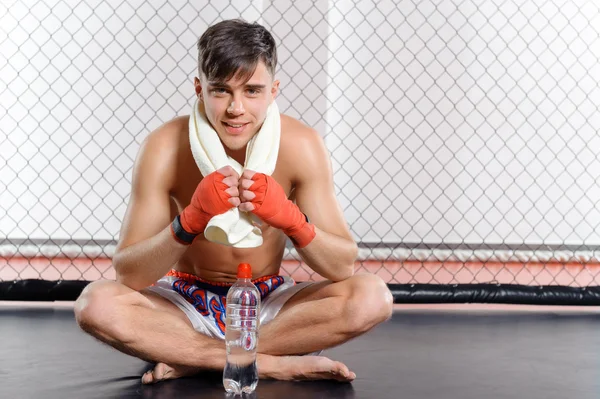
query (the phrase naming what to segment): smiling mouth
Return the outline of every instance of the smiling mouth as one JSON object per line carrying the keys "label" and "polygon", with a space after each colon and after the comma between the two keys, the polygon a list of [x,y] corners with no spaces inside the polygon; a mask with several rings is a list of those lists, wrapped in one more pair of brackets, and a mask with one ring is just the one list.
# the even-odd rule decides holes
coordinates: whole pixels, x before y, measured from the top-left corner
{"label": "smiling mouth", "polygon": [[250,123],[235,123],[235,124],[222,121],[223,125],[224,126],[227,133],[233,135],[239,135],[245,132],[246,130],[246,126]]}
{"label": "smiling mouth", "polygon": [[237,124],[233,124],[225,122],[223,122],[225,125],[233,128],[240,128],[246,125],[248,123]]}

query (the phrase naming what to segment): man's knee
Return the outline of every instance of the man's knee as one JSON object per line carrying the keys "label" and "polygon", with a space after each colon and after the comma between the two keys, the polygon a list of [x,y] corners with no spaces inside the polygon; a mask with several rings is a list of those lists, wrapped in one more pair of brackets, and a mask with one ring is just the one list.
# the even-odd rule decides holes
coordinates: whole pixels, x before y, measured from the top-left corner
{"label": "man's knee", "polygon": [[123,294],[125,287],[113,281],[105,280],[100,280],[91,283],[85,287],[81,294],[76,301],[74,307],[75,318],[81,329],[89,333],[95,332],[99,327],[110,323],[110,312],[113,307],[111,304],[118,295]]}
{"label": "man's knee", "polygon": [[393,310],[393,297],[386,283],[379,277],[373,274],[357,274],[351,278],[352,281],[348,288],[347,307],[346,311],[351,329],[358,333],[362,333],[391,318]]}

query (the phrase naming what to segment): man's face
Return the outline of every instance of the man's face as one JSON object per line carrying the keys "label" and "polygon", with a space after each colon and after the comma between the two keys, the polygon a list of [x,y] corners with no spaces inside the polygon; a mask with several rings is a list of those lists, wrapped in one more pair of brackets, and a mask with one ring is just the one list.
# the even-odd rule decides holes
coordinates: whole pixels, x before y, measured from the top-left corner
{"label": "man's face", "polygon": [[208,81],[203,74],[201,80],[195,79],[196,93],[201,96],[203,106],[209,121],[226,147],[232,150],[242,150],[252,137],[257,133],[266,117],[267,110],[277,93],[279,82],[274,80],[262,60],[258,65],[252,77],[245,83],[235,77],[226,82],[218,82]]}

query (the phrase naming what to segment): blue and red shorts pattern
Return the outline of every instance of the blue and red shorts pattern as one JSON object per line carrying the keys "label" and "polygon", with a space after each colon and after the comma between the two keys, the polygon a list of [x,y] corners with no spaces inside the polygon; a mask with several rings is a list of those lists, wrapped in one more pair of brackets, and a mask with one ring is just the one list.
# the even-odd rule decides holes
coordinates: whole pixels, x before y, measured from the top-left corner
{"label": "blue and red shorts pattern", "polygon": [[[195,308],[197,312],[210,322],[222,336],[225,334],[226,297],[229,289],[233,283],[221,283],[204,280],[194,275],[182,272],[171,270],[165,277],[171,277],[170,281],[172,289],[180,295]],[[284,277],[276,275],[262,277],[252,281],[258,289],[261,295],[261,302],[265,300],[269,294],[281,286],[285,282]]]}

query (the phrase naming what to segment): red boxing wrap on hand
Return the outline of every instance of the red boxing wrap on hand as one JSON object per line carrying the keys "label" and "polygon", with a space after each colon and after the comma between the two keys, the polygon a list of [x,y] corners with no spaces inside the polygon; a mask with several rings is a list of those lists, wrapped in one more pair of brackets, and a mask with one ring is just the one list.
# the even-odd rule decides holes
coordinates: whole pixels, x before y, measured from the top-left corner
{"label": "red boxing wrap on hand", "polygon": [[212,217],[216,215],[222,214],[234,206],[227,200],[232,197],[224,191],[229,188],[222,180],[226,177],[222,174],[217,172],[213,172],[202,179],[198,185],[193,195],[190,203],[182,212],[180,216],[181,225],[186,232],[193,234],[201,234]]}
{"label": "red boxing wrap on hand", "polygon": [[252,212],[273,227],[281,229],[292,241],[296,247],[302,248],[309,244],[314,238],[316,234],[314,225],[307,222],[306,217],[300,210],[297,205],[288,199],[282,187],[270,176],[260,173],[255,173],[252,177],[253,183],[249,190],[253,192],[256,196],[250,202],[255,206]]}

